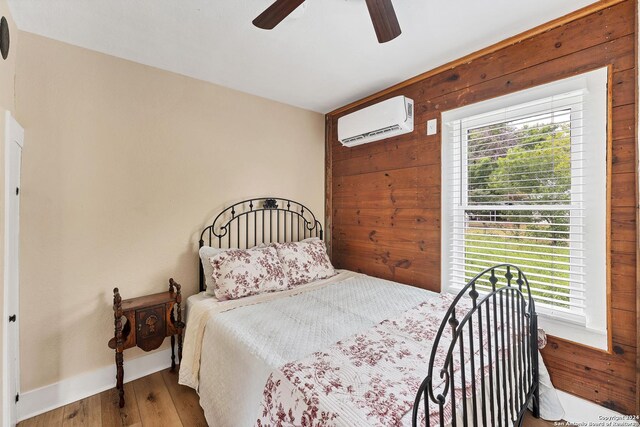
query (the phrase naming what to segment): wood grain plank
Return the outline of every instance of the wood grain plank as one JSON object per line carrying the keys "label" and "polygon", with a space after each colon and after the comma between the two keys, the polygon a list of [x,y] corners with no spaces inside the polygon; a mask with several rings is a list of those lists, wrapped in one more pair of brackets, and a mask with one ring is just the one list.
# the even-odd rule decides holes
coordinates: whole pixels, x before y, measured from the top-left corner
{"label": "wood grain plank", "polygon": [[163,304],[173,301],[175,297],[173,293],[168,292],[163,292],[134,298],[130,298],[122,301],[122,307],[123,311],[133,310],[137,308]]}
{"label": "wood grain plank", "polygon": [[[350,147],[343,146],[337,139],[337,134],[332,144],[333,158],[334,164],[338,161],[351,159],[386,152],[394,152],[400,148],[403,145],[414,140],[417,134],[416,132],[397,136],[367,144]],[[337,128],[337,119],[332,119],[333,126]]]}
{"label": "wood grain plank", "polygon": [[[199,399],[197,393],[190,388],[177,385],[177,374],[166,370],[125,384],[126,401],[123,409],[118,408],[118,399],[116,389],[111,389],[104,392],[26,420],[19,423],[19,427],[29,427],[34,426],[43,427],[56,426],[65,425],[110,426],[169,426],[173,425],[198,426],[206,426],[203,410],[199,405]],[[165,410],[169,415],[166,422],[161,419],[163,415],[154,410],[145,411],[145,416],[141,417],[138,408],[139,396],[136,395],[136,388],[140,391],[152,393],[155,404],[151,406],[165,405]],[[181,424],[175,424],[175,418],[170,412],[177,413],[182,420]],[[145,402],[145,406],[150,406]]]}
{"label": "wood grain plank", "polygon": [[335,197],[340,197],[344,194],[349,194],[367,192],[377,192],[391,190],[398,190],[410,188],[417,189],[424,187],[433,187],[434,182],[438,182],[440,175],[440,167],[430,166],[416,167],[390,170],[338,177],[334,180],[333,193]]}
{"label": "wood grain plank", "polygon": [[334,134],[333,122],[328,115],[325,115],[325,199],[324,222],[324,238],[329,258],[332,259],[332,231],[333,219],[332,215],[333,209],[333,198],[332,194],[333,176],[334,172],[333,167],[333,151],[331,142]]}
{"label": "wood grain plank", "polygon": [[635,311],[628,311],[617,308],[611,308],[612,320],[612,335],[613,343],[619,345],[624,345],[630,347],[635,347],[637,344],[637,328]]}
{"label": "wood grain plank", "polygon": [[100,395],[94,395],[89,397],[65,406],[63,416],[62,427],[81,426],[92,426],[101,425],[102,421],[101,414],[101,404]]}
{"label": "wood grain plank", "polygon": [[102,426],[142,426],[142,422],[140,416],[134,387],[132,382],[124,383],[125,399],[125,406],[122,408],[119,407],[119,398],[117,390],[113,388],[101,393],[100,392],[102,421]]}
{"label": "wood grain plank", "polygon": [[195,427],[206,427],[207,423],[199,403],[199,398],[193,389],[178,384],[178,368],[174,373],[169,369],[162,370],[162,376],[166,386],[170,394],[177,412],[184,426]]}
{"label": "wood grain plank", "polygon": [[417,229],[391,229],[379,228],[373,229],[365,227],[351,227],[347,228],[336,228],[334,236],[338,241],[338,249],[342,251],[357,250],[361,250],[370,251],[387,249],[390,252],[393,248],[393,254],[401,254],[405,258],[432,256],[436,256],[440,251],[440,236],[438,232],[415,230]]}
{"label": "wood grain plank", "polygon": [[620,139],[612,142],[612,173],[635,173],[636,157],[635,151],[636,147],[636,142],[634,138],[630,138],[626,139]]}
{"label": "wood grain plank", "polygon": [[335,154],[333,167],[335,176],[342,176],[409,167],[435,165],[440,166],[440,159],[441,153],[439,140],[436,135],[428,136],[417,127],[413,133],[400,136],[395,138],[393,143],[384,140],[351,148],[348,157],[338,158]]}
{"label": "wood grain plank", "polygon": [[23,421],[17,424],[20,427],[41,427],[58,426],[62,425],[63,421],[65,407],[61,407],[47,412],[32,418]]}
{"label": "wood grain plank", "polygon": [[545,360],[546,367],[550,370],[555,371],[563,371],[578,376],[589,376],[589,380],[601,385],[611,387],[609,388],[619,387],[620,389],[635,390],[635,381],[633,371],[628,378],[632,378],[633,380],[613,376],[609,373],[593,369],[590,365],[576,363],[572,360],[559,360],[550,358]]}
{"label": "wood grain plank", "polygon": [[337,257],[339,260],[336,266],[339,268],[343,268],[388,280],[392,280],[397,282],[415,286],[436,292],[440,291],[440,269],[439,260],[437,263],[426,259],[409,262],[405,259],[395,258],[393,254],[386,254],[366,253],[355,255],[351,253],[337,251]]}
{"label": "wood grain plank", "polygon": [[421,188],[388,189],[377,191],[356,191],[344,192],[334,195],[334,206],[341,208],[372,209],[386,209],[399,207],[406,208],[428,208],[439,209],[441,201],[440,192],[440,187],[433,186]]}
{"label": "wood grain plank", "polygon": [[[630,35],[546,62],[535,67],[528,68],[477,84],[440,96],[433,96],[420,101],[415,101],[416,123],[426,122],[426,118],[435,111],[445,111],[479,102],[488,99],[583,73],[588,71],[607,66],[612,63],[614,71],[621,71],[635,67],[635,53],[633,45],[634,35]],[[625,106],[615,108],[625,108]]]}
{"label": "wood grain plank", "polygon": [[631,290],[619,290],[619,289],[612,293],[611,298],[611,306],[612,308],[631,312],[635,312],[636,306],[635,301],[635,297],[636,293],[635,289]]}
{"label": "wood grain plank", "polygon": [[439,252],[436,248],[429,249],[428,244],[420,242],[376,242],[350,239],[338,241],[338,250],[344,253],[348,253],[352,252],[357,253],[370,254],[374,261],[378,260],[391,268],[408,268],[413,265],[435,267],[433,259]]}
{"label": "wood grain plank", "polygon": [[37,422],[37,420],[38,416],[25,420],[18,423],[17,422],[17,427],[33,427],[38,425]]}
{"label": "wood grain plank", "polygon": [[177,412],[170,394],[163,379],[161,371],[156,373],[139,379],[134,382],[134,387],[140,416],[145,426],[172,427],[179,427],[183,425]]}
{"label": "wood grain plank", "polygon": [[[636,211],[634,207],[626,207],[616,207],[611,209],[611,237],[612,243],[620,243],[627,242],[631,243],[635,246],[636,238]],[[625,252],[635,254],[635,247],[634,248],[629,251],[618,251],[621,252]]]}
{"label": "wood grain plank", "polygon": [[[348,258],[351,265],[357,266],[361,272],[385,271],[394,275],[398,273],[407,278],[414,274],[428,274],[436,277],[440,280],[440,256],[436,253],[425,254],[412,248],[397,248],[393,245],[381,244],[374,244],[349,240],[340,242],[335,248],[339,256],[341,268],[345,268],[341,263]],[[381,277],[377,272],[374,276]],[[390,277],[385,274],[385,278]],[[410,283],[405,281],[401,283]]]}
{"label": "wood grain plank", "polygon": [[419,169],[414,167],[409,168],[397,169],[388,169],[384,171],[337,177],[334,178],[333,194],[337,196],[343,193],[347,193],[355,191],[376,191],[392,189],[414,188],[418,186],[418,179]]}
{"label": "wood grain plank", "polygon": [[[638,237],[636,243],[636,299],[635,314],[637,331],[640,332],[640,284],[637,279],[640,275],[640,238]],[[636,362],[636,383],[635,406],[635,414],[640,416],[640,334],[637,335]],[[634,130],[634,136],[640,135],[640,73],[636,65],[636,72],[634,77],[636,82],[635,95],[635,104],[636,118]],[[640,15],[640,1],[635,0],[636,34],[636,41],[635,46],[636,56],[640,56],[640,37],[638,33],[640,30],[640,22],[638,22]],[[640,223],[640,210],[638,200],[636,200],[636,224]],[[640,198],[640,182],[636,179],[636,199]],[[636,145],[635,159],[637,165],[637,159],[640,158],[640,147],[639,149],[637,140]],[[640,236],[640,229],[637,234]]]}
{"label": "wood grain plank", "polygon": [[635,387],[631,388],[622,388],[615,385],[602,384],[583,374],[579,375],[575,373],[556,369],[550,371],[552,382],[559,388],[568,392],[584,398],[613,410],[623,413],[632,414],[635,407]]}
{"label": "wood grain plank", "polygon": [[407,188],[409,189],[400,189],[396,190],[392,189],[381,191],[375,191],[361,192],[357,191],[349,192],[343,192],[339,194],[333,194],[334,206],[338,206],[342,208],[373,209],[400,207],[399,206],[411,208],[418,208],[418,194],[417,189]]}
{"label": "wood grain plank", "polygon": [[413,229],[413,228],[428,229],[440,228],[440,209],[423,208],[409,209],[405,208],[387,209],[353,209],[341,208],[334,210],[335,224],[337,226],[357,225],[371,227],[379,227]]}
{"label": "wood grain plank", "polygon": [[635,282],[636,275],[622,275],[617,273],[612,274],[612,287],[614,290],[614,292],[623,291],[621,292],[636,290],[636,280]]}
{"label": "wood grain plank", "polygon": [[636,202],[635,191],[635,173],[621,173],[620,174],[614,173],[611,177],[612,181],[611,194],[611,209],[623,207],[634,207]]}
{"label": "wood grain plank", "polygon": [[405,228],[377,226],[374,227],[366,225],[340,225],[335,227],[336,234],[340,240],[351,241],[359,241],[373,243],[387,242],[390,243],[416,243],[420,241],[425,241],[423,243],[438,244],[440,239],[440,233],[436,230],[423,229],[418,227]]}
{"label": "wood grain plank", "polygon": [[612,104],[614,107],[626,105],[635,103],[635,85],[636,79],[635,77],[636,71],[635,67],[630,69],[613,73],[612,80]]}
{"label": "wood grain plank", "polygon": [[579,371],[598,371],[610,376],[612,380],[619,378],[628,378],[632,377],[635,370],[635,348],[618,344],[614,345],[611,353],[594,349],[589,349],[585,350],[583,346],[573,342],[552,336],[548,336],[548,345],[541,352],[545,361],[554,361],[557,363],[569,362],[579,366]]}
{"label": "wood grain plank", "polygon": [[613,108],[613,132],[612,137],[614,141],[622,139],[631,139],[635,137],[635,103]]}
{"label": "wood grain plank", "polygon": [[635,247],[636,243],[634,239],[629,241],[625,240],[611,240],[611,252],[614,253],[635,254]]}
{"label": "wood grain plank", "polygon": [[[615,256],[618,268],[616,270],[616,274],[621,275],[627,275],[632,278],[635,274],[634,272],[635,262],[635,254],[631,253],[617,252],[612,252],[612,255]],[[626,266],[629,266],[633,268],[627,268]]]}

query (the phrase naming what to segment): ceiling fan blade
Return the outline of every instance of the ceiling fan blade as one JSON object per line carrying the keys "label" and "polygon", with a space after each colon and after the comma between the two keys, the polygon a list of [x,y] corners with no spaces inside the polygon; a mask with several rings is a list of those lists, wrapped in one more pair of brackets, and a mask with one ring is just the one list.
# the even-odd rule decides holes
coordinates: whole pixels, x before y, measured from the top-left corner
{"label": "ceiling fan blade", "polygon": [[277,0],[257,17],[252,21],[255,26],[262,29],[271,30],[276,26],[305,1],[306,0]]}
{"label": "ceiling fan blade", "polygon": [[401,34],[401,30],[391,0],[366,0],[366,2],[368,9],[379,43],[385,43],[395,38]]}

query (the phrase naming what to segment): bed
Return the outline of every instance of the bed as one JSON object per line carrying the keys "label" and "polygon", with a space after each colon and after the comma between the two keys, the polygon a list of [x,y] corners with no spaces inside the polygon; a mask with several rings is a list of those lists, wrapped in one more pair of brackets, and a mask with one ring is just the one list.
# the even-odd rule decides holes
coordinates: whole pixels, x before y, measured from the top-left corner
{"label": "bed", "polygon": [[[551,420],[563,416],[543,364],[539,364],[536,313],[524,273],[512,265],[493,266],[473,279],[456,295],[436,293],[348,271],[338,271],[335,275],[286,290],[221,301],[206,293],[205,273],[200,262],[200,293],[187,299],[187,326],[179,382],[197,389],[208,423],[215,426],[336,425],[520,425],[528,406],[538,418],[541,408]],[[201,233],[199,247],[248,248],[283,242],[295,242],[324,237],[321,224],[306,206],[288,199],[269,197],[241,201],[222,211]]]}

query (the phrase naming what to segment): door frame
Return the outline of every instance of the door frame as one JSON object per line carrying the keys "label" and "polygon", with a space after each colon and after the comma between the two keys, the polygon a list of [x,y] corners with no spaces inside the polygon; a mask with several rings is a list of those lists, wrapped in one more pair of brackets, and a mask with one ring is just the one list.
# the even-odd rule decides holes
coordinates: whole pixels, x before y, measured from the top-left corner
{"label": "door frame", "polygon": [[[4,156],[5,154],[4,165],[4,240],[3,288],[2,351],[2,394],[5,398],[3,400],[3,416],[2,425],[11,425],[12,420],[17,420],[18,409],[14,402],[13,398],[8,396],[10,387],[9,381],[10,375],[10,369],[15,369],[19,385],[20,372],[19,361],[19,320],[15,323],[18,328],[16,336],[17,341],[18,361],[15,367],[9,366],[8,353],[8,332],[9,324],[8,320],[9,312],[18,314],[19,306],[10,311],[9,304],[9,258],[10,236],[14,234],[9,232],[9,208],[12,191],[9,187],[9,176],[11,169],[10,147],[15,141],[23,150],[24,146],[24,130],[15,119],[10,112],[6,110],[5,115]],[[19,252],[14,256],[19,258]],[[15,234],[17,239],[19,234]]]}

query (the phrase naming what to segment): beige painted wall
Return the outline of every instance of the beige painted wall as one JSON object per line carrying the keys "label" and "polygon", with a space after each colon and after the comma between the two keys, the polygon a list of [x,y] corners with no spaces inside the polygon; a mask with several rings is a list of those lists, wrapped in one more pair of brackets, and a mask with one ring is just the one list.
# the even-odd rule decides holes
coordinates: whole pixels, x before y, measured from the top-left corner
{"label": "beige painted wall", "polygon": [[[303,201],[322,218],[324,202],[324,119],[322,115],[26,33],[21,32],[16,77],[17,118],[25,129],[21,202],[21,360],[23,392],[114,363],[113,354],[106,345],[113,332],[112,289],[118,285],[124,298],[165,290],[169,276],[180,282],[188,295],[197,292],[197,234],[226,203],[257,195],[278,194]],[[125,354],[125,362],[143,352],[129,349]]]}
{"label": "beige painted wall", "polygon": [[[14,94],[14,84],[18,33],[14,22],[11,16],[6,0],[0,0],[0,17],[4,16],[8,21],[10,33],[10,48],[8,57],[4,61],[0,55],[0,167],[0,282],[2,285],[0,288],[0,343],[3,343],[3,334],[5,318],[4,307],[4,176],[5,172],[4,163],[4,143],[5,121],[5,111],[10,111],[13,113],[15,109]],[[4,402],[2,382],[0,380],[0,402]],[[3,365],[3,353],[0,351],[0,372]],[[3,417],[3,405],[0,405],[0,424]]]}

